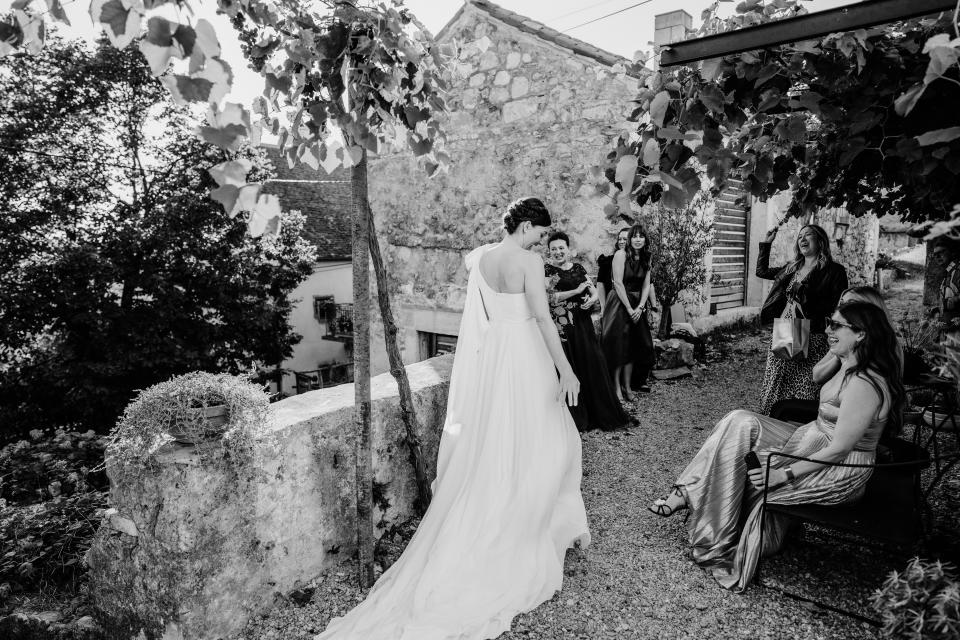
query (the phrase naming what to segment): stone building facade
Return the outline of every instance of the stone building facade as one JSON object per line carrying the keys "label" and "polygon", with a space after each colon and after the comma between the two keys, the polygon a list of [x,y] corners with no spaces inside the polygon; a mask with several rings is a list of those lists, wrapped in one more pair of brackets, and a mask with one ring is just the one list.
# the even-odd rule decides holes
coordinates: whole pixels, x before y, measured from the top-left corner
{"label": "stone building facade", "polygon": [[[636,127],[625,120],[641,81],[624,72],[630,61],[565,35],[486,0],[468,0],[437,36],[437,42],[457,45],[456,81],[447,94],[449,112],[445,115],[446,149],[453,161],[448,173],[429,180],[408,153],[372,159],[370,173],[370,196],[392,288],[391,292],[403,360],[408,363],[450,351],[455,343],[465,291],[464,255],[479,244],[500,240],[501,213],[514,198],[531,195],[543,199],[553,214],[555,226],[571,235],[574,258],[595,274],[597,256],[611,251],[616,232],[625,223],[606,218],[602,207],[613,201],[611,188],[590,174],[622,134]],[[753,276],[760,239],[784,214],[788,195],[764,203],[753,201],[733,220],[730,211],[719,214],[720,232],[744,237],[738,249],[717,245],[708,257],[708,275],[699,301],[686,300],[686,316],[701,331],[757,314],[770,284]],[[878,228],[875,218],[849,219],[843,247],[833,246],[835,254],[851,273],[851,283],[872,283]],[[735,304],[711,291],[712,270],[731,260],[730,253],[740,251],[742,285]],[[374,374],[388,370],[381,326],[375,324],[371,343]],[[798,221],[787,223],[773,248],[775,261],[787,260]],[[825,211],[814,217],[833,236],[837,212]]]}
{"label": "stone building facade", "polygon": [[[483,0],[469,0],[437,37],[438,42],[455,42],[460,50],[456,84],[449,90],[445,129],[453,164],[447,174],[429,180],[406,153],[373,160],[370,172],[370,194],[387,267],[395,287],[393,296],[404,360],[411,363],[445,350],[458,329],[466,283],[463,256],[481,243],[500,240],[501,213],[512,200],[525,196],[539,196],[551,210],[556,226],[569,232],[577,258],[592,269],[597,256],[610,251],[618,224],[603,215],[603,206],[611,200],[606,190],[598,190],[589,170],[607,154],[626,125],[626,116],[639,82],[622,71],[629,61],[567,36]],[[385,358],[375,351],[374,371],[386,370]],[[383,338],[378,334],[371,339],[376,350]]]}

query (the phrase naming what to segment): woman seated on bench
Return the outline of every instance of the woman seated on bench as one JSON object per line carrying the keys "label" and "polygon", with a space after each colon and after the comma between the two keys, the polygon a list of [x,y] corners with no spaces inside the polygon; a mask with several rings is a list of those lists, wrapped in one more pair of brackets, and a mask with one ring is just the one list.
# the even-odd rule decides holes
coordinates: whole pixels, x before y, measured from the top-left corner
{"label": "woman seated on bench", "polygon": [[[838,306],[850,302],[862,302],[872,304],[881,309],[893,328],[894,323],[879,291],[873,287],[864,285],[847,288],[839,298]],[[840,368],[841,364],[839,357],[829,350],[818,363],[813,367],[812,376],[815,383],[822,385],[832,378]],[[904,358],[902,346],[897,339],[896,350],[898,359],[902,365]],[[893,330],[896,334],[896,326]]]}
{"label": "woman seated on bench", "polygon": [[[896,337],[884,312],[873,304],[853,302],[840,305],[827,321],[828,349],[841,361],[839,371],[822,387],[817,420],[800,427],[745,410],[734,410],[718,422],[710,436],[679,477],[669,495],[650,505],[651,512],[664,517],[688,507],[692,512],[687,526],[694,559],[714,576],[723,587],[739,592],[743,590],[752,578],[759,556],[761,507],[765,468],[748,470],[744,456],[755,449],[764,463],[772,450],[830,463],[874,464],[876,446],[882,434],[897,432],[905,394],[901,379],[902,367],[897,355]],[[797,461],[775,457],[771,460],[769,502],[781,504],[814,503],[832,505],[852,502],[861,496],[872,469],[824,466],[817,462]],[[765,520],[766,530],[762,536],[765,556],[780,549],[789,519],[771,512]]]}

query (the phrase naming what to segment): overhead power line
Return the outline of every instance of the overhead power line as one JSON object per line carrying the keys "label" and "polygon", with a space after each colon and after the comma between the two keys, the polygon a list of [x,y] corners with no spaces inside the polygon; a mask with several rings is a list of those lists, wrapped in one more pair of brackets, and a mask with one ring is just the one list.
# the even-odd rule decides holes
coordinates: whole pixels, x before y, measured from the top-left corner
{"label": "overhead power line", "polygon": [[565,33],[581,27],[586,26],[632,9],[639,6],[647,4],[653,0],[643,0],[643,1],[629,6],[623,9],[616,11],[569,28],[561,31]]}
{"label": "overhead power line", "polygon": [[567,17],[588,11],[597,7],[611,3],[616,0],[603,0],[603,1],[594,3],[585,7],[554,17],[550,18],[546,21],[548,23],[557,21]]}

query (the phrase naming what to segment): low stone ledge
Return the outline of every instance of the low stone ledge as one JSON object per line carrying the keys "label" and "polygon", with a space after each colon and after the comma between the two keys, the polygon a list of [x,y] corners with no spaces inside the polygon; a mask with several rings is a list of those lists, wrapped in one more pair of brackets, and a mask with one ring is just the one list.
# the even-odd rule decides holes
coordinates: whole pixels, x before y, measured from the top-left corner
{"label": "low stone ledge", "polygon": [[691,323],[698,334],[702,336],[716,329],[736,324],[740,322],[753,322],[759,317],[760,307],[743,306],[734,308],[721,310],[713,315],[705,315],[691,319]]}
{"label": "low stone ledge", "polygon": [[[121,483],[110,468],[112,513],[99,531],[87,558],[90,569],[92,595],[112,637],[131,638],[140,634],[210,640],[236,634],[253,614],[269,608],[277,596],[294,590],[355,551],[355,519],[353,385],[343,385],[290,397],[272,405],[270,421],[256,441],[251,468],[212,467],[202,464],[193,447],[169,443],[157,451],[158,471]],[[376,534],[411,517],[416,493],[395,382],[388,373],[371,381]],[[435,474],[436,453],[443,422],[453,356],[444,356],[407,366],[429,474]]]}

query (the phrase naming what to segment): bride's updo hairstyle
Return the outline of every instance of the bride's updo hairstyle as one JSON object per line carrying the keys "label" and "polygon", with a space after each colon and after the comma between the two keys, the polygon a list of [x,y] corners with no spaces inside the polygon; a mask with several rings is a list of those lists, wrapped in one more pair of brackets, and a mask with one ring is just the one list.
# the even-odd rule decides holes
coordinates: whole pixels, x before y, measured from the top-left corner
{"label": "bride's updo hairstyle", "polygon": [[508,234],[514,233],[521,223],[528,221],[535,226],[546,227],[551,225],[551,218],[548,210],[538,198],[530,197],[516,200],[509,205],[503,217],[503,227]]}

